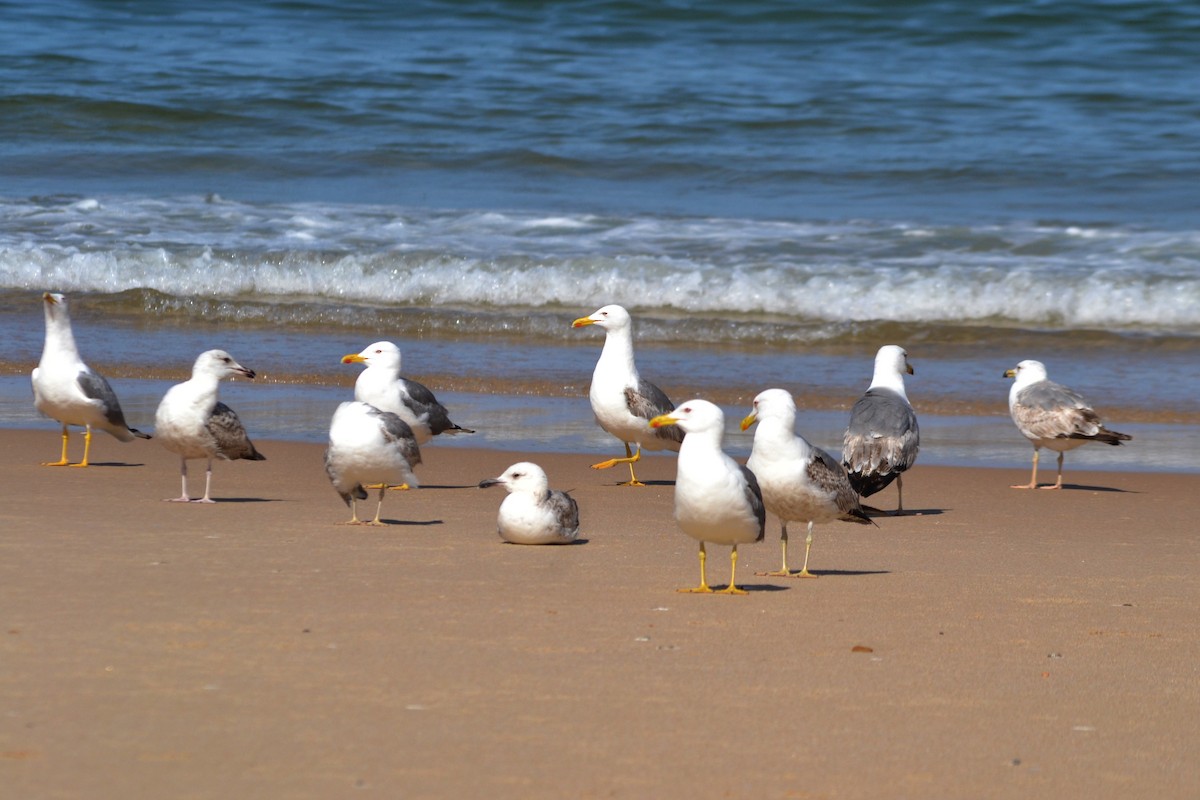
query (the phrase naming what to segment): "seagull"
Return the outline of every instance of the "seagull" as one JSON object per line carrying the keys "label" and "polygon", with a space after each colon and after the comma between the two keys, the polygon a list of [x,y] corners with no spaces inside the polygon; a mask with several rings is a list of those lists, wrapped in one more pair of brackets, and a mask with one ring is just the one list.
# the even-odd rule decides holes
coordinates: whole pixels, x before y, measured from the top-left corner
{"label": "seagull", "polygon": [[[419,486],[412,469],[422,460],[412,428],[397,415],[359,401],[348,401],[340,404],[332,417],[328,448],[325,455],[325,469],[334,487],[352,511],[352,518],[346,524],[384,525],[380,518],[383,499],[389,485]],[[379,501],[374,519],[366,523],[357,518],[356,500],[368,498],[365,486],[379,486]]]}
{"label": "seagull", "polygon": [[[641,457],[642,449],[679,451],[683,437],[682,428],[664,426],[654,430],[647,427],[647,420],[672,412],[676,407],[661,389],[640,377],[635,366],[632,339],[632,320],[627,310],[618,305],[607,305],[589,316],[573,320],[573,329],[596,324],[606,331],[605,344],[594,371],[589,394],[592,409],[600,427],[620,440],[625,446],[626,458],[615,458],[592,465],[592,469],[607,469],[621,463],[629,464],[631,480],[620,485],[645,486],[637,479],[633,466]],[[631,450],[630,443],[636,443],[638,448],[636,454]]]}
{"label": "seagull", "polygon": [[396,415],[411,427],[418,445],[427,444],[434,436],[443,434],[476,433],[454,423],[449,419],[447,410],[426,386],[401,376],[401,352],[398,346],[389,341],[381,341],[370,345],[360,353],[346,355],[341,360],[343,364],[363,363],[367,367],[357,378],[355,386],[355,399]]}
{"label": "seagull", "polygon": [[[815,577],[807,569],[813,537],[814,524],[839,520],[864,524],[874,524],[865,513],[843,467],[828,453],[811,445],[805,438],[795,432],[796,407],[793,397],[784,389],[767,389],[753,400],[753,410],[740,422],[743,431],[758,421],[748,467],[758,479],[766,509],[779,517],[781,523],[782,565],[780,571],[761,574],[788,577]],[[792,573],[787,566],[788,526],[789,521],[807,522],[807,534],[804,564],[799,573]]]}
{"label": "seagull", "polygon": [[731,545],[731,579],[728,587],[718,593],[747,594],[736,586],[737,544],[763,541],[765,530],[765,508],[757,479],[751,470],[738,464],[722,451],[724,415],[720,408],[706,400],[694,399],[667,413],[649,421],[650,427],[679,426],[686,434],[679,453],[675,494],[675,518],[681,529],[700,542],[699,549],[701,580],[699,586],[678,591],[692,593],[712,593],[706,581],[706,542]]}
{"label": "seagull", "polygon": [[[219,381],[225,377],[242,376],[253,379],[256,373],[238,364],[228,353],[221,350],[209,350],[199,355],[194,364],[191,379],[170,388],[164,396],[156,411],[156,437],[165,448],[181,456],[182,495],[169,501],[212,503],[210,496],[213,459],[262,461],[266,458],[256,450],[240,420],[233,410],[217,399]],[[190,499],[187,489],[187,463],[188,459],[207,459],[205,490],[204,496],[197,500]]]}
{"label": "seagull", "polygon": [[1046,447],[1059,453],[1056,484],[1039,487],[1045,489],[1061,489],[1064,453],[1092,441],[1096,441],[1115,446],[1132,439],[1129,435],[1109,430],[1104,427],[1098,414],[1082,396],[1070,389],[1049,380],[1043,363],[1033,360],[1024,360],[1004,373],[1004,377],[1015,378],[1009,394],[1010,415],[1021,434],[1030,440],[1034,448],[1031,477],[1028,484],[1015,485],[1010,488],[1029,489],[1038,488],[1036,481],[1040,447]]}
{"label": "seagull", "polygon": [[894,345],[887,345],[880,348],[876,356],[873,379],[867,391],[853,406],[849,423],[844,435],[842,460],[854,490],[864,498],[880,491],[896,480],[898,489],[897,514],[903,512],[901,474],[914,464],[919,448],[919,430],[916,416],[905,392],[903,373],[914,374],[905,349]]}
{"label": "seagull", "polygon": [[481,489],[502,484],[508,493],[500,506],[497,523],[500,537],[508,542],[516,544],[568,544],[574,542],[578,534],[579,520],[578,504],[567,492],[550,489],[547,476],[541,467],[528,461],[511,465],[500,477],[485,479],[478,484]]}
{"label": "seagull", "polygon": [[[62,294],[47,292],[42,295],[46,330],[44,346],[39,364],[31,373],[35,407],[41,414],[62,423],[62,452],[59,462],[45,462],[46,466],[88,467],[93,428],[105,431],[122,442],[131,442],[134,438],[151,439],[149,435],[128,426],[116,395],[106,379],[83,362],[77,349],[73,335],[66,297]],[[70,464],[68,459],[69,425],[83,426],[85,430],[83,459],[75,464]]]}

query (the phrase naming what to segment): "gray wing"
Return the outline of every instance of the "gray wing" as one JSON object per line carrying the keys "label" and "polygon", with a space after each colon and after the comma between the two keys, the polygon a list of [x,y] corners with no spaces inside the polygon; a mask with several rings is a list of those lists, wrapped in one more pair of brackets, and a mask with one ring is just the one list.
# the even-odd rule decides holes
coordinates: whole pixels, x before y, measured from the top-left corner
{"label": "gray wing", "polygon": [[[675,406],[665,393],[651,382],[639,378],[638,387],[626,387],[625,394],[627,408],[634,416],[649,420],[657,416],[673,411]],[[685,433],[676,425],[658,427],[653,435],[657,438],[681,443]]]}
{"label": "gray wing", "polygon": [[837,507],[842,513],[842,519],[867,524],[873,524],[861,507],[858,494],[853,487],[845,469],[832,455],[820,448],[814,448],[814,454],[806,465],[806,474],[810,483],[826,494],[834,497]]}
{"label": "gray wing", "polygon": [[129,429],[117,397],[107,380],[103,376],[89,368],[79,372],[77,376],[77,384],[88,398],[99,401],[103,407],[106,420],[115,427]]}
{"label": "gray wing", "polygon": [[547,499],[548,504],[560,528],[567,532],[573,533],[578,530],[579,522],[579,515],[577,502],[568,493],[557,490],[551,490]]}
{"label": "gray wing", "polygon": [[385,439],[398,447],[408,462],[411,468],[421,463],[421,456],[415,436],[410,426],[396,414],[371,407],[370,413],[377,417],[383,425]]}
{"label": "gray wing", "polygon": [[1023,435],[1033,439],[1071,438],[1076,439],[1098,439],[1114,444],[1128,436],[1105,430],[1099,416],[1081,395],[1062,385],[1046,380],[1032,384],[1018,393],[1012,412],[1013,419]]}
{"label": "gray wing", "polygon": [[898,393],[885,389],[870,389],[853,405],[850,421],[844,436],[842,459],[853,482],[855,473],[866,475],[889,475],[907,470],[915,461],[919,448],[919,428],[914,410]]}
{"label": "gray wing", "polygon": [[761,542],[765,536],[766,512],[760,487],[756,477],[752,471],[744,465],[738,465],[746,484],[745,499],[759,522],[759,533],[756,541]]}
{"label": "gray wing", "polygon": [[265,460],[265,456],[257,451],[236,413],[224,403],[217,402],[205,426],[215,440],[218,456],[230,460],[244,459],[256,461]]}
{"label": "gray wing", "polygon": [[418,419],[426,414],[432,435],[437,435],[445,432],[458,433],[475,433],[452,422],[448,416],[448,411],[436,398],[432,391],[422,384],[413,380],[402,377],[400,379],[407,392],[405,403],[413,412]]}

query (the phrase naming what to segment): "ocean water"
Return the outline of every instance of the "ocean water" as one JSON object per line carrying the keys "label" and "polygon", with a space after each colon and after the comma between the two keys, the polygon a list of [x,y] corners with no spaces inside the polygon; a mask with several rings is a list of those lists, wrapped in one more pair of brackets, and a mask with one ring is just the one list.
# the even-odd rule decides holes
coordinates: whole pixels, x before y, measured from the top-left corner
{"label": "ocean water", "polygon": [[741,3],[329,2],[0,4],[0,392],[0,424],[54,427],[32,413],[26,377],[41,352],[41,291],[67,292],[84,354],[142,414],[202,349],[220,345],[263,375],[264,386],[237,387],[239,401],[263,410],[257,435],[317,439],[354,376],[338,359],[380,338],[402,344],[407,372],[453,400],[452,417],[485,433],[467,442],[523,449],[604,450],[612,444],[593,427],[584,395],[600,342],[596,330],[571,330],[569,321],[613,301],[635,313],[639,368],[679,400],[706,395],[740,415],[758,390],[780,384],[802,398],[801,430],[834,448],[850,404],[869,382],[873,352],[884,343],[904,344],[918,372],[908,383],[925,435],[923,463],[1026,463],[1029,449],[1006,418],[1004,370],[1025,357],[1046,361],[1051,377],[1083,391],[1114,427],[1136,435],[1130,447],[1077,450],[1070,459],[1081,466],[1193,470],[1200,439],[1200,39],[1200,7],[1184,2],[857,2],[821,4],[751,0]]}

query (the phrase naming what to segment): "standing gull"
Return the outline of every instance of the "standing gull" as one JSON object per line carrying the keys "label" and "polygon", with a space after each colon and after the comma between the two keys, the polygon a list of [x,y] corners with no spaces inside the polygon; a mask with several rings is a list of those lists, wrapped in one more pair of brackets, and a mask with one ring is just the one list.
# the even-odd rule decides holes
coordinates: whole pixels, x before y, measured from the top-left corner
{"label": "standing gull", "polygon": [[[633,464],[640,460],[642,449],[679,451],[683,436],[680,428],[672,426],[653,429],[647,426],[647,421],[674,410],[675,406],[661,389],[639,376],[634,360],[632,337],[632,321],[628,312],[620,305],[607,305],[589,316],[573,320],[573,329],[595,324],[606,331],[605,343],[593,373],[589,396],[594,414],[602,429],[619,439],[625,446],[626,458],[615,458],[592,465],[592,469],[607,469],[621,463],[629,464],[631,480],[621,485],[644,486],[636,477]],[[631,449],[630,443],[637,443],[636,455]]]}
{"label": "standing gull", "polygon": [[500,538],[515,544],[568,544],[574,542],[578,536],[579,518],[578,505],[570,495],[562,491],[550,489],[547,476],[540,466],[526,461],[511,465],[500,477],[485,479],[478,484],[481,489],[502,484],[508,492],[499,509],[497,522]]}
{"label": "standing gull", "polygon": [[1028,484],[1015,485],[1011,488],[1028,489],[1038,488],[1036,481],[1040,447],[1046,447],[1059,453],[1056,484],[1040,487],[1044,489],[1061,489],[1064,453],[1092,441],[1096,441],[1115,446],[1132,439],[1129,435],[1109,430],[1104,427],[1098,414],[1082,396],[1070,389],[1049,380],[1045,366],[1040,361],[1026,360],[1004,373],[1004,377],[1015,378],[1009,394],[1010,414],[1020,433],[1030,440],[1034,448],[1031,477]]}
{"label": "standing gull", "polygon": [[731,545],[731,579],[728,587],[720,593],[745,594],[736,584],[737,544],[762,541],[765,531],[765,512],[762,495],[754,472],[738,464],[721,450],[725,418],[719,407],[707,401],[696,399],[683,404],[668,414],[650,420],[650,427],[679,426],[686,434],[679,453],[675,494],[675,517],[681,529],[700,542],[699,551],[701,580],[699,586],[680,592],[712,593],[706,581],[706,542]]}
{"label": "standing gull", "polygon": [[903,512],[901,474],[914,464],[919,448],[919,430],[916,415],[906,395],[903,374],[914,374],[905,349],[894,345],[887,345],[880,348],[876,356],[873,379],[867,391],[853,406],[849,423],[844,435],[842,460],[854,490],[864,498],[878,492],[895,480],[898,488],[897,514]]}
{"label": "standing gull", "polygon": [[[389,485],[419,486],[412,469],[421,462],[419,448],[410,426],[397,415],[358,401],[348,401],[340,404],[332,417],[325,461],[326,471],[335,489],[352,510],[352,518],[346,524],[384,525],[380,518],[383,499]],[[374,520],[365,523],[357,517],[356,501],[368,497],[364,486],[379,486],[379,500]]]}
{"label": "standing gull", "polygon": [[366,364],[366,368],[357,378],[355,386],[355,399],[396,415],[411,427],[418,445],[428,443],[434,436],[442,434],[474,433],[475,431],[461,427],[449,419],[447,410],[426,386],[401,376],[401,350],[393,342],[381,341],[369,346],[359,353],[346,355],[342,359],[343,364],[358,363]]}
{"label": "standing gull", "polygon": [[[194,364],[191,379],[170,388],[159,405],[156,414],[156,438],[163,446],[181,456],[182,495],[169,501],[213,503],[210,494],[213,459],[262,461],[266,458],[256,450],[236,413],[217,399],[219,383],[225,377],[242,376],[253,379],[256,373],[238,364],[228,353],[221,350],[209,350],[199,355]],[[187,463],[189,459],[207,459],[204,496],[197,501],[189,497],[187,489]]]}
{"label": "standing gull", "polygon": [[[780,570],[765,575],[793,577],[815,577],[807,569],[813,537],[814,524],[839,520],[864,524],[873,524],[863,510],[844,469],[833,456],[811,444],[795,431],[796,405],[791,395],[783,389],[767,389],[754,398],[752,412],[743,419],[740,429],[745,430],[757,422],[752,452],[746,465],[758,479],[766,509],[780,518],[781,525],[782,565]],[[787,566],[788,526],[789,521],[807,522],[807,533],[804,565],[799,573],[792,573]]]}
{"label": "standing gull", "polygon": [[[73,335],[66,297],[62,294],[46,292],[43,296],[45,324],[45,342],[40,362],[31,374],[35,408],[42,414],[62,424],[62,452],[59,462],[45,462],[45,466],[88,466],[93,427],[105,431],[124,443],[137,438],[150,439],[150,435],[128,427],[117,397],[106,379],[83,362],[77,349]],[[83,458],[76,464],[70,464],[68,459],[69,425],[85,427]]]}

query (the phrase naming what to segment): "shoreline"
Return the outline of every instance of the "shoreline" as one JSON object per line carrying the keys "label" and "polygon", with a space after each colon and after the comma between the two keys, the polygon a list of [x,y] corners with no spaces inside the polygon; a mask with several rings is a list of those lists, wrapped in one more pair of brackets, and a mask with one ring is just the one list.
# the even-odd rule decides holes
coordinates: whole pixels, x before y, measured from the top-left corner
{"label": "shoreline", "polygon": [[[582,508],[581,545],[538,547],[505,545],[493,530],[503,491],[474,487],[525,454],[430,444],[418,472],[424,488],[388,494],[384,528],[341,527],[348,513],[322,472],[320,444],[257,440],[268,461],[216,464],[212,506],[163,503],[178,491],[178,460],[152,441],[123,444],[98,435],[89,470],[36,466],[59,442],[54,432],[0,429],[0,476],[7,501],[1,507],[0,580],[6,598],[0,688],[0,780],[19,796],[337,797],[372,788],[384,795],[526,797],[596,796],[927,797],[1128,796],[1184,797],[1200,781],[1194,669],[1200,650],[1194,619],[1200,548],[1192,523],[1200,509],[1200,475],[1090,471],[1059,492],[1010,490],[1028,470],[918,466],[905,476],[905,502],[922,513],[875,518],[877,526],[818,525],[808,581],[754,576],[779,565],[778,523],[770,519],[764,542],[739,548],[738,576],[749,597],[680,595],[674,589],[696,583],[697,547],[672,522],[674,463],[648,458],[639,469],[645,489],[614,486],[621,472],[589,470],[590,454],[537,454],[554,488],[570,489]],[[707,570],[713,586],[728,583],[729,549],[712,546]],[[890,489],[870,500],[887,509],[896,497]],[[794,530],[793,559],[804,549]]]}

